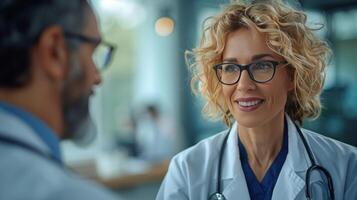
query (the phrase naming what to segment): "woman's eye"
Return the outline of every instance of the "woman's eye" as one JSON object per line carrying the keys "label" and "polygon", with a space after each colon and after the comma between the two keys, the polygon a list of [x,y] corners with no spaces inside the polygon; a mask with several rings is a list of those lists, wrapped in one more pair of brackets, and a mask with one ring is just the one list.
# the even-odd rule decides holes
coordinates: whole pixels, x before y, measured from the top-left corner
{"label": "woman's eye", "polygon": [[224,64],[222,68],[223,70],[223,71],[228,73],[235,72],[239,72],[239,67],[233,64],[225,64],[225,66]]}
{"label": "woman's eye", "polygon": [[259,62],[253,65],[253,70],[269,70],[273,68],[273,67],[272,63],[268,62]]}

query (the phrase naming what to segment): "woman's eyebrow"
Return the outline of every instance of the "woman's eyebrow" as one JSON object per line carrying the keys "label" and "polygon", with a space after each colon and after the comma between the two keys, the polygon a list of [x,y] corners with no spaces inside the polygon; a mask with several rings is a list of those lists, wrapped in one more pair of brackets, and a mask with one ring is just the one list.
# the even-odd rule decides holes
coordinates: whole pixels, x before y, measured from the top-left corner
{"label": "woman's eyebrow", "polygon": [[225,62],[237,62],[237,59],[235,58],[226,58],[221,61]]}
{"label": "woman's eyebrow", "polygon": [[[273,55],[269,53],[261,53],[263,54],[259,54],[252,56],[251,61],[253,61],[260,60],[260,59],[265,57],[269,57],[273,58]],[[221,61],[226,62],[237,62],[239,61],[235,58],[225,58]]]}
{"label": "woman's eyebrow", "polygon": [[269,53],[264,53],[262,54],[258,54],[253,56],[251,60],[254,61],[258,60],[265,57],[272,57],[273,59],[273,55]]}

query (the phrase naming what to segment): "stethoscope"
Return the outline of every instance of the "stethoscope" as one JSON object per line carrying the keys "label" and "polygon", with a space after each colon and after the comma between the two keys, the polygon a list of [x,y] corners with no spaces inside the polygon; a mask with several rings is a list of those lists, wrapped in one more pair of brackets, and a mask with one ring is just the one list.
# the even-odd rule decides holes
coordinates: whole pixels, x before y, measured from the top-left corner
{"label": "stethoscope", "polygon": [[11,138],[0,135],[0,142],[19,147],[23,149],[31,152],[42,157],[55,163],[55,164],[60,166],[63,167],[63,163],[52,155],[51,154],[47,154],[39,149],[27,143]]}
{"label": "stethoscope", "polygon": [[[301,130],[295,122],[294,124],[303,143],[304,147],[306,150],[311,163],[311,165],[307,170],[306,174],[305,183],[306,187],[305,194],[307,200],[312,200],[311,195],[310,180],[311,174],[314,170],[318,172],[322,172],[326,178],[328,183],[328,189],[331,200],[335,200],[334,192],[333,181],[331,176],[327,169],[317,164],[310,147],[307,142]],[[231,127],[230,127],[225,137],[221,147],[220,150],[218,167],[217,180],[216,192],[209,196],[209,200],[226,200],[226,199],[222,192],[221,187],[221,182],[220,184],[222,168],[222,163],[224,152],[229,134],[231,130]]]}

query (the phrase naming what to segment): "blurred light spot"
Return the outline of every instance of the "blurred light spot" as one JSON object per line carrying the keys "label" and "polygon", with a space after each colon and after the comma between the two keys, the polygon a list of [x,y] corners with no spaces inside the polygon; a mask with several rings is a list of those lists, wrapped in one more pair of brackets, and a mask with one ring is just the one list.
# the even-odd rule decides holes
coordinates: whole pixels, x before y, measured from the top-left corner
{"label": "blurred light spot", "polygon": [[170,18],[166,17],[162,17],[158,19],[155,24],[155,30],[158,35],[161,36],[165,37],[170,35],[173,32],[174,28],[174,21]]}
{"label": "blurred light spot", "polygon": [[118,20],[123,27],[126,28],[130,29],[135,27],[142,23],[145,20],[146,16],[146,11],[143,7],[143,6],[134,1],[130,0],[103,0],[99,1],[99,10],[102,16],[103,15],[105,16],[103,17],[108,17],[112,20]]}

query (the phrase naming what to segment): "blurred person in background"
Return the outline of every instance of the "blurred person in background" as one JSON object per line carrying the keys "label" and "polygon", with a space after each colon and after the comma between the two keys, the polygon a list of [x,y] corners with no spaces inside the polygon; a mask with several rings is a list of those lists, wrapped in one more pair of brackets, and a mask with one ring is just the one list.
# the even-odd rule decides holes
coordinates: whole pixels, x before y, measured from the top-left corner
{"label": "blurred person in background", "polygon": [[[70,139],[83,144],[93,140],[95,129],[89,115],[89,99],[93,92],[93,87],[101,83],[100,73],[96,67],[103,67],[107,65],[114,47],[102,41],[95,16],[87,0],[1,0],[0,5],[0,56],[1,60],[0,77],[0,199],[8,200],[23,199],[46,200],[51,199],[117,199],[114,195],[93,183],[81,179],[67,170],[62,161],[59,145],[61,139]],[[95,64],[91,56],[102,45],[107,49],[105,62]]]}
{"label": "blurred person in background", "polygon": [[163,161],[171,159],[171,157],[179,151],[181,146],[182,146],[182,142],[178,134],[177,126],[169,116],[164,116],[156,105],[152,104],[147,104],[141,113],[137,116],[136,120],[135,141],[137,145],[139,158],[143,159],[151,163],[159,163]]}
{"label": "blurred person in background", "polygon": [[173,158],[168,171],[157,196],[157,200],[176,200],[189,199],[193,200],[218,199],[266,200],[271,199],[279,200],[284,199],[344,199],[348,200],[357,199],[357,148],[348,145],[305,129],[300,128],[304,119],[317,117],[321,109],[319,96],[324,83],[326,62],[330,51],[326,43],[317,37],[311,28],[306,23],[306,14],[293,8],[280,0],[265,0],[248,3],[237,1],[232,3],[221,13],[207,21],[200,45],[192,53],[195,59],[192,67],[194,73],[193,86],[198,85],[198,90],[207,100],[205,111],[208,116],[222,118],[229,129],[204,140]]}

